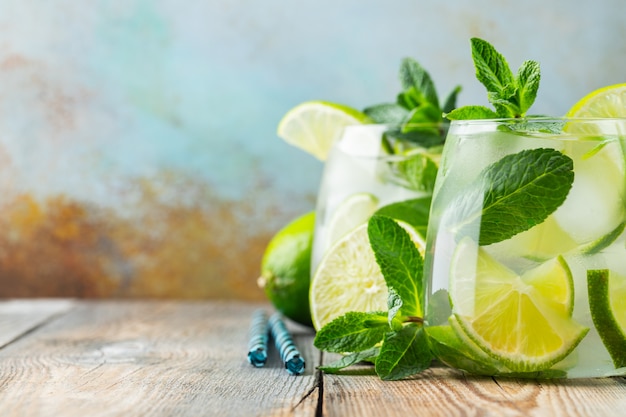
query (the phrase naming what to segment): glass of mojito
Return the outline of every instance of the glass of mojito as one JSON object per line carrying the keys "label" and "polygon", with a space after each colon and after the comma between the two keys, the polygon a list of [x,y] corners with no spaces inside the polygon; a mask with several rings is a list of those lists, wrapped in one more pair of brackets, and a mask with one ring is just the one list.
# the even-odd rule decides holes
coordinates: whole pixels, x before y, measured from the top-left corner
{"label": "glass of mojito", "polygon": [[517,119],[453,121],[449,130],[433,195],[426,245],[425,276],[427,280],[426,327],[433,353],[445,364],[474,374],[548,378],[596,377],[626,374],[626,326],[625,157],[626,119],[568,119],[527,118]]}
{"label": "glass of mojito", "polygon": [[[442,146],[423,146],[397,139],[394,126],[381,124],[363,124],[346,127],[331,149],[325,164],[317,199],[315,229],[312,253],[312,274],[316,268],[324,254],[333,244],[348,233],[366,222],[377,209],[390,203],[420,197],[427,197],[432,194]],[[448,124],[440,123],[411,125],[412,132],[423,130],[425,135],[445,136]]]}

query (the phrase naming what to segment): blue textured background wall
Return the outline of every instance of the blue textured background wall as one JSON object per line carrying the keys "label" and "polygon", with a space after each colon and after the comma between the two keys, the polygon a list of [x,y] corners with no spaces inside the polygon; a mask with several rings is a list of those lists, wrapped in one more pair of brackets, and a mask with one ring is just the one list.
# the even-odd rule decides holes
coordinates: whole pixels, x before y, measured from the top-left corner
{"label": "blue textured background wall", "polygon": [[289,219],[313,207],[322,164],[284,143],[274,135],[277,122],[288,109],[302,101],[320,98],[359,107],[393,100],[398,89],[397,72],[402,57],[414,57],[430,70],[442,95],[460,82],[464,87],[459,104],[486,103],[484,91],[474,78],[468,39],[475,35],[493,42],[515,68],[526,58],[541,61],[543,77],[535,112],[561,115],[585,93],[604,85],[625,81],[626,37],[622,0],[589,1],[533,0],[522,2],[487,0],[469,1],[277,0],[108,0],[0,0],[0,227],[0,295],[156,296],[261,298],[255,284],[261,253],[269,237]]}

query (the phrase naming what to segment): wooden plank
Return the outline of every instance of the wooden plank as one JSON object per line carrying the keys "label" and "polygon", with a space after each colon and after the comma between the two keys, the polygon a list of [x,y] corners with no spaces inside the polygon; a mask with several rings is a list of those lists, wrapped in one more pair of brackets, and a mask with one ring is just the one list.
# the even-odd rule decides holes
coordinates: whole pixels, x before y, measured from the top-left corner
{"label": "wooden plank", "polygon": [[103,416],[189,416],[210,415],[243,416],[287,415],[314,416],[317,403],[316,376],[315,368],[319,362],[319,353],[312,348],[312,332],[301,328],[294,329],[294,337],[308,363],[305,375],[296,377],[287,374],[275,350],[271,348],[268,363],[265,368],[254,368],[246,362],[247,330],[253,310],[264,305],[228,302],[81,302],[69,313],[10,345],[0,351],[0,416],[46,416],[57,415],[66,417]]}
{"label": "wooden plank", "polygon": [[[410,379],[399,381],[382,381],[374,375],[371,365],[356,366],[345,375],[325,375],[322,388],[323,402],[323,415],[328,417],[352,415],[365,416],[404,416],[411,415],[448,417],[453,416],[544,416],[549,417],[568,416],[623,416],[626,408],[626,378],[608,378],[553,381],[519,380],[468,376],[461,372],[441,366],[432,368]],[[336,355],[324,353],[322,363],[328,363],[337,359]]]}
{"label": "wooden plank", "polygon": [[73,306],[73,302],[67,299],[47,300],[15,299],[17,300],[6,300],[0,301],[0,348],[12,342],[27,333],[47,322],[53,318],[67,311]]}

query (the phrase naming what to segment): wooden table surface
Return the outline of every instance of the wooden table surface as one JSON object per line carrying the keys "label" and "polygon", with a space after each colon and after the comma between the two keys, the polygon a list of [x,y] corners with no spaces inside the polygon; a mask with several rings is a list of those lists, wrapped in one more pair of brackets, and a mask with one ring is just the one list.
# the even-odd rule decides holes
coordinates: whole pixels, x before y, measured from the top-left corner
{"label": "wooden table surface", "polygon": [[248,326],[253,311],[260,307],[272,312],[268,305],[232,302],[24,300],[0,300],[0,417],[60,416],[126,416],[384,416],[626,416],[626,378],[611,378],[557,381],[517,380],[471,377],[444,367],[433,368],[412,379],[394,382],[381,382],[367,366],[357,368],[348,375],[325,375],[315,369],[321,362],[334,359],[312,347],[313,332],[305,328],[290,325],[295,341],[306,360],[306,373],[300,377],[288,375],[274,349],[270,349],[269,359],[265,368],[253,368],[246,360]]}

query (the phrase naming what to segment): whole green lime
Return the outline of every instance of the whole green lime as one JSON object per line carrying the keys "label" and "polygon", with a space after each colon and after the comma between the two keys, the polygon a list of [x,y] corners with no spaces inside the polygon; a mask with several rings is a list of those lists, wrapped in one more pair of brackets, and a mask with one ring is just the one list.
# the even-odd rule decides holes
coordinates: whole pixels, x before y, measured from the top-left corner
{"label": "whole green lime", "polygon": [[276,233],[267,246],[261,264],[261,275],[258,282],[275,308],[285,316],[303,325],[312,326],[309,304],[310,271],[311,255],[315,217],[315,212],[309,212],[293,220]]}

